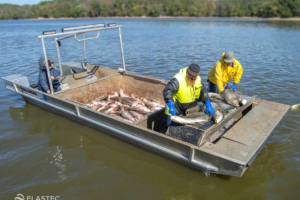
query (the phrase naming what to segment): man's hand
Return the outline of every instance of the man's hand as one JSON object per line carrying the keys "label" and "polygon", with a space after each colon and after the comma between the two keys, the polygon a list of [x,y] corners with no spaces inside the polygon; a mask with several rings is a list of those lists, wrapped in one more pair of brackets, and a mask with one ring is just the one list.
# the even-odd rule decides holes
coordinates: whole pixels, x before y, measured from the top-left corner
{"label": "man's hand", "polygon": [[167,103],[168,109],[169,107],[168,113],[172,115],[176,115],[176,110],[173,102],[171,101],[172,102],[167,102]]}
{"label": "man's hand", "polygon": [[231,88],[232,90],[236,90],[237,86],[237,85],[238,84],[234,83]]}
{"label": "man's hand", "polygon": [[212,116],[214,112],[214,109],[211,104],[210,100],[206,100],[208,101],[205,101],[206,109],[206,114],[208,114],[208,113]]}
{"label": "man's hand", "polygon": [[54,76],[51,76],[51,80],[54,80]]}
{"label": "man's hand", "polygon": [[220,94],[222,98],[225,98],[225,90],[223,90]]}
{"label": "man's hand", "polygon": [[45,91],[49,94],[50,94],[50,90]]}

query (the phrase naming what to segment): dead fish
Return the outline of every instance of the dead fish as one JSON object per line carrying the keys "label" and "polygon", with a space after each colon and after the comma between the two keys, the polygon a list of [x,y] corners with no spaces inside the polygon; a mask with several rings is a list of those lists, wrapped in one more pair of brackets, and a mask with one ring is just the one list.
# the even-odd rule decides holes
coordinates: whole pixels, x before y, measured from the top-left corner
{"label": "dead fish", "polygon": [[142,110],[136,107],[129,107],[128,110],[131,111],[135,111],[143,115],[148,115],[149,113]]}
{"label": "dead fish", "polygon": [[124,97],[119,97],[113,96],[115,97],[110,97],[111,100],[127,100],[134,101],[135,99],[131,97],[127,97],[123,96]]}
{"label": "dead fish", "polygon": [[239,104],[239,102],[235,93],[234,94],[234,90],[228,89],[224,91],[226,92],[225,93],[224,95],[225,101],[229,104],[233,106],[237,107],[241,106]]}
{"label": "dead fish", "polygon": [[134,111],[129,111],[128,113],[138,120],[142,119],[143,117],[144,119],[144,116]]}
{"label": "dead fish", "polygon": [[121,115],[121,111],[111,111],[107,114],[112,114]]}
{"label": "dead fish", "polygon": [[214,98],[220,100],[224,101],[223,100],[225,99],[219,94],[215,93],[212,92],[209,92],[208,94],[209,98]]}
{"label": "dead fish", "polygon": [[131,98],[127,93],[126,95],[122,89],[119,90],[120,97],[130,97]]}
{"label": "dead fish", "polygon": [[106,100],[108,96],[101,96],[95,99],[93,100],[95,101],[99,101]]}
{"label": "dead fish", "polygon": [[105,113],[109,113],[115,110],[113,109],[115,108],[111,107],[104,111]]}
{"label": "dead fish", "polygon": [[124,92],[121,88],[119,91],[119,96],[122,97],[124,93]]}
{"label": "dead fish", "polygon": [[99,104],[94,104],[91,106],[93,110],[97,110],[101,107],[103,106]]}
{"label": "dead fish", "polygon": [[136,98],[135,101],[137,101],[137,103],[143,105],[141,106],[146,106],[142,100],[141,102],[141,100]]}
{"label": "dead fish", "polygon": [[215,110],[212,117],[212,121],[216,124],[220,123],[221,120],[222,122],[223,117],[224,117],[222,112],[219,110]]}
{"label": "dead fish", "polygon": [[111,103],[109,102],[107,102],[107,103],[98,108],[97,111],[100,111],[98,112],[105,110],[103,109],[108,110],[105,108],[110,108],[107,106]]}
{"label": "dead fish", "polygon": [[247,100],[242,98],[241,94],[238,98],[238,101],[241,106],[245,105],[247,102]]}
{"label": "dead fish", "polygon": [[122,117],[126,119],[134,122],[137,121],[126,111],[121,111],[121,117]]}
{"label": "dead fish", "polygon": [[201,118],[202,117],[194,118],[186,118],[178,116],[171,116],[170,119],[175,122],[177,123],[190,125],[199,123],[203,122],[207,122],[209,120],[205,119]]}
{"label": "dead fish", "polygon": [[148,101],[148,100],[144,98],[140,99],[144,102],[142,103],[145,103],[146,106],[150,108],[155,107],[161,107],[161,108],[165,106],[153,100]]}
{"label": "dead fish", "polygon": [[190,114],[185,117],[190,118],[198,118],[207,119],[207,121],[209,121],[211,117],[209,116],[211,115],[206,114],[203,112],[197,112],[193,113],[188,113]]}
{"label": "dead fish", "polygon": [[[210,98],[214,98],[215,99],[224,101],[228,103],[220,94],[209,92],[208,95]],[[235,91],[234,93],[237,98],[237,102],[238,100],[239,105],[243,106],[244,105],[247,103],[247,100],[242,98],[242,95],[237,95]],[[228,104],[232,105],[231,103]],[[234,106],[236,106],[235,104]]]}
{"label": "dead fish", "polygon": [[101,109],[99,109],[96,111],[103,112],[104,112],[110,109],[110,107],[108,106],[105,107]]}
{"label": "dead fish", "polygon": [[131,106],[131,108],[134,108],[145,112],[150,113],[151,111],[151,110],[144,106],[137,104],[139,105]]}
{"label": "dead fish", "polygon": [[153,112],[163,109],[163,107],[151,107],[151,112]]}
{"label": "dead fish", "polygon": [[201,103],[199,102],[197,102],[197,105],[190,108],[186,110],[186,116],[189,116],[189,114],[194,113],[201,112],[199,111],[204,111],[204,109]]}

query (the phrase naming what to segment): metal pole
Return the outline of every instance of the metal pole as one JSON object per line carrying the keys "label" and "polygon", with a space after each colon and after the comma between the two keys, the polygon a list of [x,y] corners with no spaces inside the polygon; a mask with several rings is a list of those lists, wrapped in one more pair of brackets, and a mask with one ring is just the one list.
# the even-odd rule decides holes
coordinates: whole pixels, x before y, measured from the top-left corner
{"label": "metal pole", "polygon": [[45,59],[46,68],[48,81],[50,86],[50,93],[53,94],[54,90],[53,92],[53,87],[51,77],[48,63],[48,59],[47,58],[45,46],[44,42],[44,38],[41,38],[43,50],[44,55]]}
{"label": "metal pole", "polygon": [[86,57],[86,50],[85,39],[85,35],[83,35],[84,51],[84,62],[85,68],[87,66]]}
{"label": "metal pole", "polygon": [[58,42],[56,37],[55,40],[57,51],[58,60],[60,69],[60,75],[63,75],[62,67],[61,62],[60,54]]}
{"label": "metal pole", "polygon": [[122,57],[123,67],[124,73],[126,71],[125,62],[123,50],[122,41],[121,31],[121,27],[119,27],[119,32],[120,44]]}

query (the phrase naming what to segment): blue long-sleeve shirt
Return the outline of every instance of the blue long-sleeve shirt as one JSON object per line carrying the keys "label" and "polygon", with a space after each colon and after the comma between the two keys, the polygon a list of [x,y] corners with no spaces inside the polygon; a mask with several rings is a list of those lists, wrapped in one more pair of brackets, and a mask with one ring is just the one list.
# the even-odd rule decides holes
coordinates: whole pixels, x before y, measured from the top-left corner
{"label": "blue long-sleeve shirt", "polygon": [[[47,92],[45,91],[50,90],[50,86],[48,80],[47,73],[46,69],[42,69],[44,70],[41,70],[39,74],[38,89],[41,91]],[[61,75],[60,74],[55,68],[51,68],[50,71],[50,76],[54,76],[52,77],[56,78]],[[56,90],[59,86],[61,84],[57,83],[53,83],[53,89]]]}

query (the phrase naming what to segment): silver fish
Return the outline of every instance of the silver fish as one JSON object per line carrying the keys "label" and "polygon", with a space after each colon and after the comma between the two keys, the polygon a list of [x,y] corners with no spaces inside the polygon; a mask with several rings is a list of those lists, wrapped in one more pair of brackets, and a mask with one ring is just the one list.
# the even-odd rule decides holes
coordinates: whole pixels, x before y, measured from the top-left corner
{"label": "silver fish", "polygon": [[[238,102],[238,104],[242,106],[246,104],[247,102],[247,100],[243,98],[241,94],[238,94],[232,90],[230,92],[228,88],[226,91],[228,90],[228,92],[226,95],[225,93],[225,97],[227,97],[227,101],[226,98],[224,98],[219,94],[210,92],[209,91],[208,96],[211,98],[224,101],[231,105],[236,106],[237,106],[237,102]],[[234,95],[236,96],[237,100],[237,101],[236,103],[235,99],[233,104],[231,100],[228,99],[234,97]]]}
{"label": "silver fish", "polygon": [[226,92],[225,93],[224,95],[225,101],[229,104],[233,106],[237,107],[241,106],[239,104],[239,102],[235,93],[234,90],[228,89],[224,91]]}
{"label": "silver fish", "polygon": [[177,123],[190,125],[195,124],[202,122],[206,122],[208,121],[207,119],[199,118],[186,118],[178,116],[171,116],[171,120]]}
{"label": "silver fish", "polygon": [[144,106],[137,104],[139,105],[132,106],[130,107],[136,109],[149,113],[151,112],[151,110]]}
{"label": "silver fish", "polygon": [[219,110],[215,110],[212,116],[212,121],[216,124],[220,123],[222,121],[223,117],[224,117],[222,112]]}
{"label": "silver fish", "polygon": [[224,98],[219,94],[211,92],[208,93],[209,98],[213,98],[224,101]]}
{"label": "silver fish", "polygon": [[145,117],[143,115],[138,113],[134,111],[129,111],[128,113],[138,120],[142,119],[143,118]]}
{"label": "silver fish", "polygon": [[138,108],[134,107],[129,107],[128,110],[133,111],[135,111],[143,115],[148,115],[149,113],[142,110]]}
{"label": "silver fish", "polygon": [[197,102],[197,105],[190,108],[186,110],[186,116],[188,116],[193,113],[198,113],[196,112],[204,111],[204,109],[201,103],[199,102]]}
{"label": "silver fish", "polygon": [[238,101],[241,106],[245,105],[247,102],[247,100],[242,98],[241,94],[238,98]]}
{"label": "silver fish", "polygon": [[154,101],[148,101],[148,100],[144,98],[140,99],[144,102],[142,103],[146,103],[145,104],[148,108],[157,107],[164,107],[164,106]]}
{"label": "silver fish", "polygon": [[135,118],[134,118],[126,111],[122,111],[121,113],[121,117],[122,117],[128,120],[135,122],[136,121]]}
{"label": "silver fish", "polygon": [[110,99],[115,101],[116,100],[129,100],[134,101],[135,99],[131,97],[124,97],[126,96],[121,97],[113,96],[115,97],[110,97]]}

